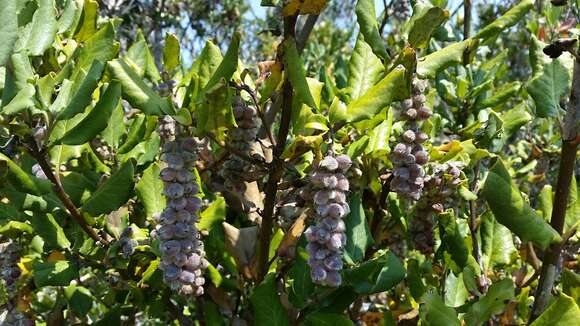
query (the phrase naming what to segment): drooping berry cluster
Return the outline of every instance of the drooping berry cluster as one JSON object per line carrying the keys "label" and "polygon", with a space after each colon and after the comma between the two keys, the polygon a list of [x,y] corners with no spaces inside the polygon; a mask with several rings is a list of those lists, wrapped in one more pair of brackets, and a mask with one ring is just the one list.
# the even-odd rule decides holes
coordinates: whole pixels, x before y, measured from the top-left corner
{"label": "drooping berry cluster", "polygon": [[34,164],[31,169],[33,175],[38,178],[46,180],[48,179],[46,175],[39,164]]}
{"label": "drooping berry cluster", "polygon": [[392,13],[393,17],[399,20],[404,20],[408,19],[411,13],[412,3],[408,0],[398,0],[392,2]]}
{"label": "drooping berry cluster", "polygon": [[104,143],[100,138],[96,138],[91,141],[91,143],[92,147],[98,156],[103,160],[112,160],[113,158],[113,153],[111,147]]}
{"label": "drooping berry cluster", "polygon": [[311,278],[315,283],[335,287],[339,286],[342,281],[340,272],[343,267],[342,250],[346,243],[345,224],[343,219],[350,211],[346,196],[349,189],[349,182],[344,174],[353,163],[347,155],[341,155],[336,157],[328,156],[321,160],[316,169],[310,176],[310,194],[312,195],[313,213],[316,221],[315,225],[309,227],[305,232],[305,236],[308,242],[306,249],[310,257],[308,263],[311,269]]}
{"label": "drooping berry cluster", "polygon": [[[255,108],[247,105],[241,97],[237,95],[233,108],[234,116],[238,127],[229,131],[230,146],[243,153],[248,156],[252,156],[252,149],[257,137],[260,121],[257,116],[257,112]],[[255,181],[260,175],[255,165],[243,159],[236,155],[232,155],[229,159],[224,162],[220,175],[226,180],[224,184],[227,189],[233,191],[242,191],[244,188],[244,182]]]}
{"label": "drooping berry cluster", "polygon": [[399,141],[395,146],[390,154],[390,158],[394,166],[393,175],[393,179],[391,182],[391,189],[400,195],[417,201],[421,196],[422,188],[423,190],[425,172],[423,166],[429,161],[429,155],[422,145],[428,139],[428,135],[420,130],[420,123],[431,116],[432,112],[425,104],[426,100],[424,93],[428,85],[425,80],[413,79],[412,98],[406,100],[402,102],[403,113],[402,118],[406,120],[405,125],[406,129],[400,137]]}
{"label": "drooping berry cluster", "polygon": [[170,116],[167,115],[160,118],[159,118],[158,122],[158,126],[157,130],[159,135],[161,139],[168,141],[171,141],[175,139],[176,131],[176,121]]}
{"label": "drooping berry cluster", "polygon": [[433,252],[433,247],[435,243],[433,232],[434,222],[433,213],[437,214],[441,213],[446,209],[454,206],[455,197],[453,197],[462,181],[460,177],[463,164],[460,162],[448,162],[441,164],[435,165],[432,170],[430,175],[425,177],[425,186],[421,200],[417,203],[413,220],[411,221],[409,229],[411,240],[415,248],[425,254],[429,254]]}
{"label": "drooping berry cluster", "polygon": [[2,241],[0,244],[0,280],[8,291],[10,293],[15,293],[16,287],[16,282],[21,275],[20,269],[17,265],[19,261],[20,247],[14,242],[9,239],[6,241]]}
{"label": "drooping berry cluster", "polygon": [[133,227],[129,226],[125,228],[118,241],[119,247],[121,248],[121,252],[124,258],[127,258],[133,254],[135,250],[135,247],[138,246],[138,241],[133,238],[134,232]]}
{"label": "drooping berry cluster", "polygon": [[203,203],[197,195],[200,189],[192,171],[197,157],[196,152],[197,144],[193,138],[186,138],[165,143],[161,159],[166,166],[160,171],[160,176],[164,183],[164,194],[167,199],[167,206],[157,219],[159,223],[156,230],[156,235],[161,240],[160,249],[162,254],[160,268],[164,273],[164,280],[172,289],[184,294],[202,295],[204,291],[202,286],[205,282],[203,272],[209,263],[205,260],[204,247],[194,223],[198,220],[198,213]]}
{"label": "drooping berry cluster", "polygon": [[17,290],[17,281],[21,274],[20,268],[17,265],[19,261],[21,249],[20,246],[11,240],[5,240],[0,237],[0,281],[7,292],[7,301],[4,305],[0,306],[0,325],[15,326],[34,325],[34,322],[21,313],[17,311],[15,302]]}

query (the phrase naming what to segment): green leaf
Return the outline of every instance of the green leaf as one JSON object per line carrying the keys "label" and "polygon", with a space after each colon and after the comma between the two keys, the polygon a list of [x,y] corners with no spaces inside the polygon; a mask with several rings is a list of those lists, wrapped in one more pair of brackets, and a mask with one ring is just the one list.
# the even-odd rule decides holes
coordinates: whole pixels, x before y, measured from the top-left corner
{"label": "green leaf", "polygon": [[452,307],[459,307],[463,305],[468,299],[469,293],[463,281],[463,273],[456,274],[452,272],[447,274],[445,281],[445,304],[446,304]]}
{"label": "green leaf", "polygon": [[[293,101],[292,106],[292,129],[294,134],[297,135],[311,134],[312,130],[320,130],[324,131],[328,130],[326,117],[322,114],[313,112],[311,107],[299,101]],[[310,92],[313,96],[316,105],[319,106],[321,99],[322,91],[324,84],[313,78],[307,78],[307,82]]]}
{"label": "green leaf", "polygon": [[98,11],[99,7],[98,2],[94,0],[85,0],[84,3],[82,17],[82,22],[76,33],[75,38],[77,41],[81,42],[85,41],[95,34],[97,26]]}
{"label": "green leaf", "polygon": [[367,247],[373,243],[372,235],[370,232],[363,207],[361,196],[359,193],[355,193],[352,197],[349,204],[350,206],[350,213],[345,218],[347,242],[344,249],[345,259],[352,263],[360,262],[364,258]]}
{"label": "green leaf", "polygon": [[111,116],[114,109],[118,105],[121,95],[121,86],[117,81],[112,81],[102,95],[99,101],[95,106],[83,119],[64,135],[61,139],[56,142],[57,144],[80,145],[93,139],[98,134],[107,127],[108,120]]}
{"label": "green leaf", "polygon": [[220,64],[215,71],[205,86],[205,91],[212,90],[221,80],[229,81],[232,77],[235,71],[237,70],[238,62],[240,38],[240,33],[235,33],[233,37],[230,45],[227,51]]}
{"label": "green leaf", "polygon": [[92,95],[96,88],[100,80],[105,67],[103,63],[99,61],[94,61],[86,75],[79,84],[78,88],[74,91],[76,92],[64,110],[58,112],[58,120],[64,120],[69,119],[80,113],[84,112],[85,108],[92,102]]}
{"label": "green leaf", "polygon": [[147,42],[141,30],[138,30],[135,42],[130,46],[124,59],[138,74],[141,78],[145,75],[149,76],[153,81],[157,81],[161,79],[161,77],[156,65],[155,61]]}
{"label": "green leaf", "polygon": [[84,316],[89,312],[92,307],[94,300],[94,298],[91,293],[90,290],[84,287],[75,285],[70,285],[64,289],[64,293],[70,307],[78,316]]}
{"label": "green leaf", "polygon": [[469,326],[477,326],[481,325],[495,314],[500,313],[504,308],[508,300],[514,299],[514,285],[511,279],[505,279],[492,284],[485,296],[481,298],[470,307],[464,317],[465,322]]}
{"label": "green leaf", "polygon": [[354,326],[355,324],[349,319],[344,316],[339,314],[327,313],[316,312],[306,316],[305,325],[316,326]]}
{"label": "green leaf", "polygon": [[53,215],[49,213],[43,214],[39,214],[35,213],[30,220],[33,227],[36,233],[41,236],[44,241],[52,248],[57,248],[66,249],[70,248],[71,244],[64,232],[63,228],[58,224]]}
{"label": "green leaf", "polygon": [[119,169],[119,170],[103,183],[84,204],[82,207],[83,211],[93,216],[109,213],[125,204],[132,194],[134,183],[133,177],[134,171],[133,162],[128,159]]}
{"label": "green leaf", "polygon": [[31,234],[33,233],[33,229],[30,225],[23,222],[15,221],[9,221],[1,226],[0,227],[0,234],[5,235],[9,237],[13,237],[17,236],[22,233],[27,233]]}
{"label": "green leaf", "polygon": [[224,197],[219,197],[209,205],[200,215],[200,219],[197,225],[198,229],[201,230],[211,231],[215,226],[220,226],[222,222],[226,220],[226,203]]}
{"label": "green leaf", "polygon": [[14,98],[1,109],[2,114],[7,115],[11,115],[16,114],[24,110],[34,108],[36,103],[35,104],[34,98],[36,91],[35,87],[29,83],[28,85],[19,91]]}
{"label": "green leaf", "polygon": [[514,25],[524,17],[533,7],[534,1],[532,0],[523,0],[518,4],[510,9],[503,15],[479,31],[473,38],[477,38],[486,40],[492,38],[496,36],[504,30]]}
{"label": "green leaf", "polygon": [[578,187],[575,175],[572,175],[572,178],[570,186],[570,192],[569,196],[566,210],[565,227],[564,231],[567,232],[575,225],[580,221],[580,202],[578,199]]}
{"label": "green leaf", "polygon": [[25,47],[29,55],[36,56],[42,55],[52,44],[55,38],[57,30],[56,12],[54,0],[37,0],[38,8],[34,14],[30,27],[30,33],[26,43]]}
{"label": "green leaf", "polygon": [[408,36],[408,41],[413,48],[426,48],[430,38],[434,31],[444,22],[450,17],[449,11],[423,3],[417,3],[413,9],[413,15],[409,22],[410,28]]}
{"label": "green leaf", "polygon": [[565,326],[577,324],[580,317],[580,309],[574,300],[570,297],[562,293],[561,293],[557,300],[556,300],[529,326]]}
{"label": "green leaf", "polygon": [[60,34],[67,33],[75,28],[80,19],[84,5],[84,1],[80,0],[67,0],[65,7],[59,19],[57,24],[58,28],[57,33]]}
{"label": "green leaf", "polygon": [[384,71],[384,67],[380,60],[372,51],[369,45],[363,39],[362,35],[359,35],[356,42],[355,46],[348,64],[348,70],[349,74],[347,83],[349,88],[350,99],[355,100],[364,94],[369,89],[380,80]]}
{"label": "green leaf", "polygon": [[464,54],[474,52],[478,44],[477,40],[469,39],[464,41],[458,42],[436,51],[418,59],[417,64],[417,74],[422,78],[434,79],[439,71],[451,66],[462,62]]}
{"label": "green leaf", "polygon": [[258,285],[251,294],[250,299],[255,319],[254,321],[255,325],[269,325],[273,326],[286,325],[290,325],[287,313],[280,301],[280,297],[276,288],[276,283],[275,274],[271,273],[266,276],[263,282]]}
{"label": "green leaf", "polygon": [[47,193],[51,191],[51,183],[47,180],[40,179],[27,173],[17,164],[4,154],[0,153],[0,168],[4,168],[7,167],[7,179],[18,191],[39,196]]}
{"label": "green leaf", "polygon": [[207,90],[205,93],[202,104],[196,108],[197,122],[197,130],[200,135],[206,132],[218,132],[228,128],[232,128],[236,125],[232,110],[232,104],[234,92],[231,88],[227,86],[226,81],[224,80],[214,86],[214,89]]}
{"label": "green leaf", "polygon": [[127,153],[137,145],[145,136],[147,129],[147,118],[143,115],[137,115],[132,121],[129,132],[122,145],[118,150],[118,154],[123,154]]}
{"label": "green leaf", "polygon": [[170,33],[166,35],[165,42],[165,46],[163,50],[163,58],[164,66],[167,71],[171,71],[178,67],[180,63],[180,45],[178,40],[175,35]]}
{"label": "green leaf", "polygon": [[288,282],[287,289],[289,300],[295,307],[301,309],[306,307],[309,298],[311,298],[315,288],[311,278],[309,265],[307,263],[308,255],[302,247],[297,248],[296,255],[294,262],[288,273]]}
{"label": "green leaf", "polygon": [[369,294],[383,292],[389,290],[403,280],[405,276],[405,270],[402,264],[396,256],[389,252],[365,262],[355,268],[343,271],[344,276],[347,283],[352,286],[357,293],[362,294]]}
{"label": "green leaf", "polygon": [[[115,58],[118,54],[120,45],[115,39],[115,27],[111,21],[109,21],[100,29],[87,40],[84,43],[82,47],[77,48],[78,54],[78,58],[77,67],[83,69],[87,69],[94,61],[107,62]],[[87,4],[90,2],[85,2],[85,9]]]}
{"label": "green leaf", "polygon": [[482,259],[485,267],[488,268],[492,268],[496,266],[501,266],[510,264],[517,254],[517,251],[513,243],[512,235],[509,229],[497,222],[491,212],[487,211],[481,218],[480,234],[481,234]]}
{"label": "green leaf", "polygon": [[83,199],[87,199],[95,189],[95,184],[84,175],[76,172],[66,172],[61,174],[61,182],[65,191],[76,205],[80,205]]}
{"label": "green leaf", "polygon": [[388,152],[389,148],[389,141],[392,130],[393,122],[393,110],[389,109],[387,113],[387,118],[382,122],[371,130],[369,134],[369,140],[368,145],[365,150],[365,154],[370,154],[374,157],[384,158]]}
{"label": "green leaf", "polygon": [[55,262],[40,262],[33,264],[33,276],[35,284],[38,288],[46,286],[68,286],[71,280],[79,277],[78,267],[70,261],[57,261]]}
{"label": "green leaf", "polygon": [[513,82],[507,83],[500,87],[493,90],[493,95],[481,101],[478,105],[481,108],[486,108],[490,107],[493,108],[500,105],[505,105],[508,100],[512,97],[516,96],[520,90],[521,86],[521,83],[517,81]]}
{"label": "green leaf", "polygon": [[482,193],[498,222],[504,225],[518,236],[524,241],[531,241],[544,250],[551,243],[556,243],[562,240],[560,235],[533,210],[524,200],[501,159],[497,159],[491,168],[488,175],[483,188]]}
{"label": "green leaf", "polygon": [[284,41],[283,45],[284,51],[283,59],[284,67],[284,71],[294,90],[296,96],[296,100],[307,105],[313,109],[317,109],[316,103],[311,94],[306,78],[306,74],[303,62],[297,51],[295,39],[291,38]]}
{"label": "green leaf", "polygon": [[406,71],[401,65],[394,69],[375,85],[358,98],[350,103],[347,107],[344,119],[348,122],[355,122],[374,117],[378,113],[383,109],[390,105],[392,101],[404,99],[408,93],[406,86],[405,75]]}
{"label": "green leaf", "polygon": [[[536,52],[530,51],[530,61],[534,61],[542,64],[537,66],[533,78],[527,83],[527,90],[534,101],[536,106],[536,114],[540,117],[554,117],[558,115],[560,110],[560,101],[563,96],[568,94],[571,86],[572,77],[573,59],[567,52],[557,59],[549,60],[543,52]],[[532,43],[534,47],[539,49],[545,47],[545,44],[532,36]]]}
{"label": "green leaf", "polygon": [[113,148],[118,148],[121,141],[121,137],[125,134],[126,130],[124,119],[124,115],[123,108],[120,102],[113,110],[109,119],[107,123],[107,127],[101,132],[101,136],[103,141]]}
{"label": "green leaf", "polygon": [[10,57],[15,43],[18,37],[17,5],[17,0],[0,0],[0,6],[2,9],[0,12],[0,20],[2,23],[0,26],[0,38],[2,41],[0,45],[0,66],[3,66]]}
{"label": "green leaf", "polygon": [[503,123],[504,137],[508,138],[522,127],[532,120],[532,116],[527,112],[525,102],[520,103],[520,104],[509,110],[504,112],[501,116]]}
{"label": "green leaf", "polygon": [[422,325],[424,324],[430,326],[437,326],[441,325],[458,326],[461,324],[457,317],[457,312],[453,308],[446,306],[438,294],[431,292],[423,296],[423,303],[420,307],[420,314]]}
{"label": "green leaf", "polygon": [[576,302],[576,303],[580,302],[580,275],[570,270],[564,268],[561,275],[562,289],[564,293],[572,297]]}
{"label": "green leaf", "polygon": [[469,253],[462,234],[460,233],[458,224],[456,222],[453,210],[448,210],[438,216],[442,243],[442,247],[450,256],[453,261],[461,271],[467,264]]}
{"label": "green leaf", "polygon": [[163,99],[148,86],[139,76],[123,59],[117,59],[108,62],[109,68],[113,77],[120,81],[122,88],[123,98],[127,100],[132,106],[137,108],[149,115],[162,115],[165,113],[170,114],[169,109],[170,110],[168,103]]}
{"label": "green leaf", "polygon": [[358,0],[355,8],[355,12],[357,17],[357,21],[360,27],[360,31],[371,48],[374,53],[385,62],[390,58],[386,50],[386,46],[379,31],[376,16],[374,1],[370,0]]}
{"label": "green leaf", "polygon": [[189,74],[190,79],[194,73],[199,77],[199,84],[200,88],[204,88],[209,80],[214,74],[218,67],[222,61],[222,56],[219,48],[212,42],[208,40],[205,45],[201,52],[197,58],[194,62],[191,70]]}
{"label": "green leaf", "polygon": [[154,163],[149,166],[143,173],[142,177],[135,187],[136,194],[140,201],[143,204],[147,218],[151,218],[156,214],[160,213],[165,207],[166,202],[163,193],[163,183],[159,176],[160,172],[160,168],[158,164]]}

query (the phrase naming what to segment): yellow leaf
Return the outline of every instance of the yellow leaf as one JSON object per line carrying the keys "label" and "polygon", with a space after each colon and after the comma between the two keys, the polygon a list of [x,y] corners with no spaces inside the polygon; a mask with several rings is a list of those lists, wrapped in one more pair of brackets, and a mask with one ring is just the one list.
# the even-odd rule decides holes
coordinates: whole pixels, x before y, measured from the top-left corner
{"label": "yellow leaf", "polygon": [[50,262],[55,262],[65,260],[65,257],[62,252],[54,250],[54,251],[51,252],[47,258],[47,261]]}
{"label": "yellow leaf", "polygon": [[319,14],[326,5],[327,0],[291,0],[283,7],[283,16],[289,16],[299,14],[315,14],[315,15]]}

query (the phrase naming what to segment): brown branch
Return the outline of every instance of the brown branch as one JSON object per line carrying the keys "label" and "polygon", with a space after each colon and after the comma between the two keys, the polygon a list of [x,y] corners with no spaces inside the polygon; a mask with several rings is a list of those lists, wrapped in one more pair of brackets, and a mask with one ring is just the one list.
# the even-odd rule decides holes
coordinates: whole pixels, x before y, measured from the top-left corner
{"label": "brown branch", "polygon": [[319,16],[317,15],[309,15],[306,20],[299,33],[296,40],[297,44],[297,50],[300,55],[305,48],[306,42]]}
{"label": "brown branch", "polygon": [[[571,181],[574,173],[577,147],[578,147],[578,142],[576,138],[578,133],[577,126],[577,118],[580,114],[580,60],[576,58],[574,66],[573,81],[570,99],[570,104],[567,111],[562,128],[562,146],[558,178],[553,202],[554,204],[550,224],[560,235],[562,235],[565,222],[566,212],[570,189]],[[557,275],[557,267],[559,263],[563,246],[563,242],[557,244],[553,244],[545,251],[538,288],[536,289],[534,305],[531,313],[530,322],[540,316],[547,306],[550,298],[552,289]]]}
{"label": "brown branch", "polygon": [[464,0],[464,21],[463,28],[464,40],[468,39],[470,36],[471,27],[472,7],[472,1],[470,0]]}
{"label": "brown branch", "polygon": [[[480,289],[484,294],[487,290],[487,283],[485,279],[485,272],[482,260],[481,260],[479,244],[477,237],[477,231],[478,227],[477,218],[477,199],[469,201],[469,224],[472,246],[472,254],[475,260],[480,267],[482,274],[478,280]],[[479,178],[480,166],[480,161],[478,161],[475,166],[473,172],[474,176],[472,182],[470,186],[470,191],[475,194],[477,193],[477,183]]]}
{"label": "brown branch", "polygon": [[[274,148],[270,172],[264,190],[266,196],[264,206],[262,224],[260,228],[258,258],[258,270],[257,281],[261,282],[267,273],[268,269],[268,256],[269,248],[272,232],[274,210],[278,185],[284,171],[284,162],[281,156],[284,150],[290,127],[292,110],[293,92],[292,86],[288,78],[289,77],[285,77],[282,94],[282,114],[278,136],[277,144]],[[284,40],[290,40],[294,39],[297,16],[284,17]]]}
{"label": "brown branch", "polygon": [[37,162],[48,179],[52,182],[54,191],[59,199],[65,207],[69,214],[93,240],[106,246],[108,246],[108,241],[98,235],[94,229],[90,226],[88,224],[78,209],[72,201],[64,189],[57,175],[53,173],[52,168],[46,158],[45,151],[39,149],[34,139],[31,136],[26,142],[26,148],[29,153]]}

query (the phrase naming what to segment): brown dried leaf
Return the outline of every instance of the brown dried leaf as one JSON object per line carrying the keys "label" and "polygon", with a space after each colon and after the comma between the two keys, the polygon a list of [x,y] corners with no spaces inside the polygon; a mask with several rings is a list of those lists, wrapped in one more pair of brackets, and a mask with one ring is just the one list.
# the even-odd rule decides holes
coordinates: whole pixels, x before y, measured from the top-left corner
{"label": "brown dried leaf", "polygon": [[296,220],[293,224],[289,230],[285,235],[278,248],[277,253],[279,257],[293,257],[295,253],[295,248],[297,243],[305,228],[307,215],[304,211]]}

